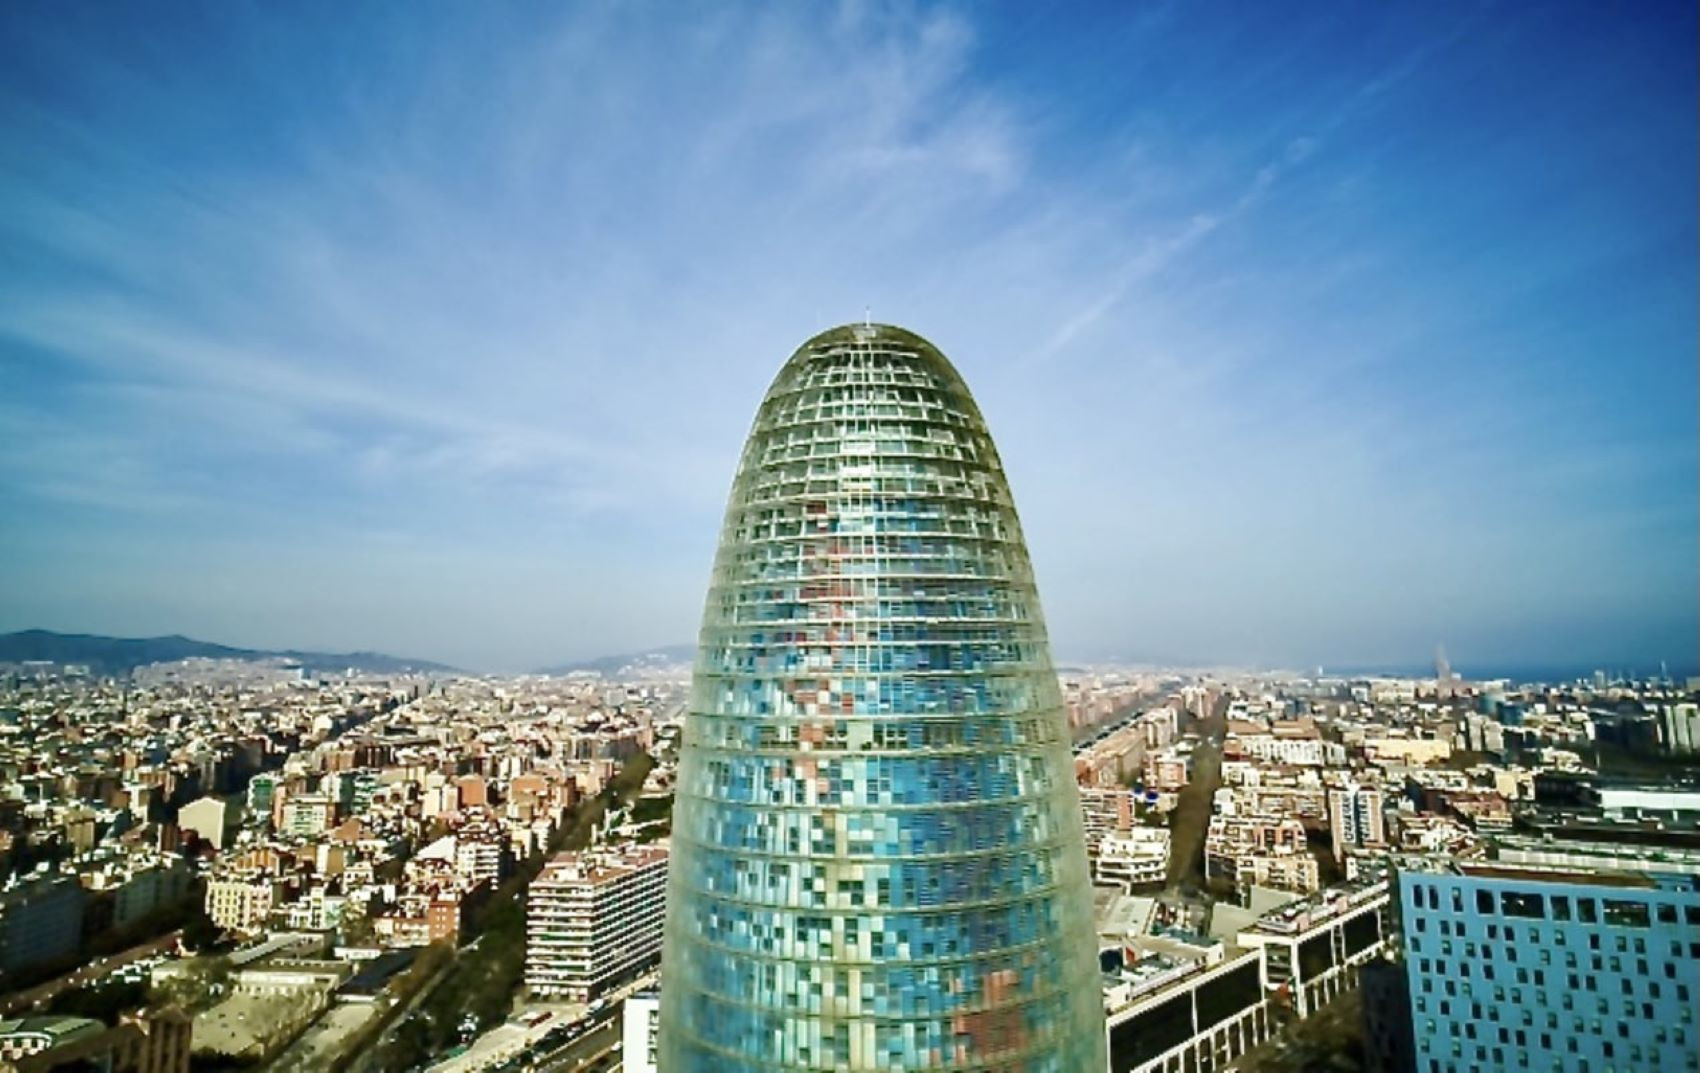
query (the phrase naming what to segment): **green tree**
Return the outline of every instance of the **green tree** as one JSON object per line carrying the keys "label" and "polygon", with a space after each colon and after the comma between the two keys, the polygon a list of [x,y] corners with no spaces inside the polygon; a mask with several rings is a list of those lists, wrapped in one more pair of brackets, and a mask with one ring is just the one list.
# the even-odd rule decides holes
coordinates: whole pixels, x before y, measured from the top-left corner
{"label": "green tree", "polygon": [[231,965],[227,956],[197,957],[179,963],[178,971],[151,989],[149,996],[151,1002],[161,1005],[176,1005],[191,1013],[207,1009],[221,999],[227,990],[231,975]]}
{"label": "green tree", "polygon": [[224,936],[223,929],[211,920],[202,903],[193,906],[183,924],[180,941],[184,948],[194,953],[209,950],[221,942]]}

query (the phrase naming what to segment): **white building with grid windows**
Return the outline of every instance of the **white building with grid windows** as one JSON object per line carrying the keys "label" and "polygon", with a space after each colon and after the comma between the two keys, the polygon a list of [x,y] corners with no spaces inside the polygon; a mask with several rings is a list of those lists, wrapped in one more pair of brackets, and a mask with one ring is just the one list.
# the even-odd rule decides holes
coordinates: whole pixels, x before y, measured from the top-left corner
{"label": "white building with grid windows", "polygon": [[659,962],[664,914],[668,851],[662,843],[561,854],[549,863],[528,890],[525,985],[534,995],[587,1002],[654,967]]}

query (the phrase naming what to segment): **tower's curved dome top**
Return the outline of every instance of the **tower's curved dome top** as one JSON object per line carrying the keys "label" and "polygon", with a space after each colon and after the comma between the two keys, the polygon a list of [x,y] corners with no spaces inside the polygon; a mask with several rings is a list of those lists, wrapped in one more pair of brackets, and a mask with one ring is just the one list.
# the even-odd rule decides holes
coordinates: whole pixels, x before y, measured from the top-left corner
{"label": "tower's curved dome top", "polygon": [[912,361],[936,375],[940,381],[939,387],[945,387],[972,399],[966,383],[951,361],[931,342],[917,333],[898,326],[879,323],[850,323],[824,330],[803,343],[785,363],[768,389],[767,398],[796,386],[826,364],[850,364],[858,354],[901,352],[912,355]]}

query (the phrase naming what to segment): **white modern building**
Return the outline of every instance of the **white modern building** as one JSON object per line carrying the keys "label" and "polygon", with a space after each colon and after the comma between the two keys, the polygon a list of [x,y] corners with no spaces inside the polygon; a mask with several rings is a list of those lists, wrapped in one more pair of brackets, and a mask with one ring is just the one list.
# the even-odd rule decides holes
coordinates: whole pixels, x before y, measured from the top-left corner
{"label": "white modern building", "polygon": [[194,830],[199,837],[217,849],[225,848],[227,833],[233,822],[233,814],[225,801],[208,795],[181,807],[178,814],[178,825],[181,830]]}
{"label": "white modern building", "polygon": [[1166,877],[1170,846],[1170,831],[1166,828],[1137,827],[1127,831],[1105,835],[1095,843],[1089,858],[1093,872],[1094,884],[1100,886],[1117,886],[1128,892],[1147,885],[1162,883]]}
{"label": "white modern building", "polygon": [[1700,750],[1700,706],[1693,703],[1676,703],[1662,708],[1661,719],[1667,751],[1679,753],[1691,753]]}
{"label": "white modern building", "polygon": [[1229,748],[1244,756],[1268,763],[1299,766],[1322,767],[1338,767],[1346,762],[1345,747],[1337,743],[1310,737],[1290,738],[1257,734],[1240,736],[1230,735]]}
{"label": "white modern building", "polygon": [[657,992],[643,992],[627,997],[623,1009],[622,1062],[624,1073],[657,1073],[657,1048],[659,1025],[660,998]]}
{"label": "white modern building", "polygon": [[1128,950],[1125,965],[1104,979],[1110,1073],[1166,1073],[1171,1070],[1222,1069],[1268,1039],[1277,1025],[1262,983],[1263,950],[1241,949],[1215,942],[1149,938]]}
{"label": "white modern building", "polygon": [[1396,938],[1390,919],[1391,892],[1386,874],[1340,887],[1332,887],[1314,896],[1284,906],[1262,917],[1254,926],[1238,933],[1238,945],[1264,949],[1265,985],[1274,998],[1289,1005],[1299,1017],[1307,1017],[1345,991],[1355,988],[1358,968],[1383,953]]}
{"label": "white modern building", "polygon": [[1691,819],[1700,816],[1700,791],[1677,787],[1647,786],[1600,786],[1592,793],[1597,805],[1609,818],[1626,818]]}

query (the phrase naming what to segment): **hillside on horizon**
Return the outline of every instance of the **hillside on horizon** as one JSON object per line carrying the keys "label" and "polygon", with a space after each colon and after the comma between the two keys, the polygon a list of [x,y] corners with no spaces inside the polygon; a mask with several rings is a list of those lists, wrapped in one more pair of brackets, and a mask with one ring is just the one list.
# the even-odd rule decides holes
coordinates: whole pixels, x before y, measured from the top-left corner
{"label": "hillside on horizon", "polygon": [[539,669],[536,673],[560,676],[578,672],[594,672],[606,677],[618,677],[622,671],[651,671],[676,667],[680,664],[688,666],[694,661],[697,646],[693,644],[674,644],[637,651],[566,662]]}
{"label": "hillside on horizon", "polygon": [[340,673],[349,669],[378,673],[410,671],[451,672],[457,669],[440,663],[373,652],[329,653],[294,650],[272,650],[250,649],[197,640],[177,634],[145,638],[123,638],[91,634],[67,634],[33,628],[0,635],[0,663],[48,662],[63,665],[85,666],[96,675],[126,676],[139,667],[194,658],[252,661],[279,659],[297,662],[310,673]]}

